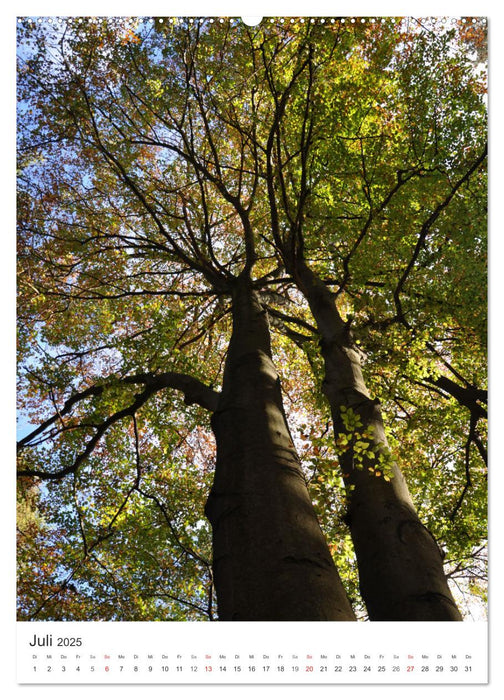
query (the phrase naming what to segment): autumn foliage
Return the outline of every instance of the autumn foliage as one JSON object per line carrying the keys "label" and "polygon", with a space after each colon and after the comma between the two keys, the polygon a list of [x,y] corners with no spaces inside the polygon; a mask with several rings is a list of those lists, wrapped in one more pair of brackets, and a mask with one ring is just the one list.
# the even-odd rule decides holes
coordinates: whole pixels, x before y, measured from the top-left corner
{"label": "autumn foliage", "polygon": [[[217,619],[211,529],[204,511],[214,478],[216,448],[211,419],[219,404],[231,336],[236,280],[246,277],[269,322],[272,351],[291,439],[328,547],[357,617],[366,619],[349,515],[362,472],[383,491],[403,474],[422,525],[442,553],[445,574],[462,613],[484,615],[486,539],[486,37],[484,21],[401,18],[321,21],[265,19],[259,27],[246,27],[240,20],[70,19],[18,23],[18,294],[19,420],[18,619],[126,620]],[[340,385],[331,405],[327,326],[315,307],[315,285],[327,291],[337,312],[337,339],[364,377],[366,402],[380,409],[384,440]]]}

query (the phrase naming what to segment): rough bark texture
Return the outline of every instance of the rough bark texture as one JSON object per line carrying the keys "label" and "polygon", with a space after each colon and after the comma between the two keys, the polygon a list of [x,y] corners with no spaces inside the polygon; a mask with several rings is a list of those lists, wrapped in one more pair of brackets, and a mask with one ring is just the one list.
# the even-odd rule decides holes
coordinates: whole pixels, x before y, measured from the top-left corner
{"label": "rough bark texture", "polygon": [[[371,461],[364,460],[362,469],[357,469],[350,449],[340,459],[349,495],[348,522],[357,557],[361,591],[371,620],[403,620],[446,621],[462,619],[449,589],[443,569],[443,558],[435,539],[419,520],[404,478],[396,464],[390,464],[394,476],[389,482],[368,472]],[[332,293],[304,263],[300,262],[297,267],[298,283],[308,301],[321,335],[321,349],[325,364],[325,376],[323,387],[331,408],[335,435],[346,432],[342,419],[341,406],[351,409],[359,415],[364,426],[358,429],[362,432],[372,426],[374,443],[377,450],[387,450],[387,443],[379,405],[369,397],[362,374],[359,351],[352,343],[349,330],[338,313]]]}
{"label": "rough bark texture", "polygon": [[219,620],[355,620],[354,616],[312,506],[284,414],[279,379],[272,362],[267,316],[246,280],[240,280],[233,297],[233,331],[227,358],[221,396],[212,422],[217,444],[216,477],[205,509],[213,530],[213,568]]}

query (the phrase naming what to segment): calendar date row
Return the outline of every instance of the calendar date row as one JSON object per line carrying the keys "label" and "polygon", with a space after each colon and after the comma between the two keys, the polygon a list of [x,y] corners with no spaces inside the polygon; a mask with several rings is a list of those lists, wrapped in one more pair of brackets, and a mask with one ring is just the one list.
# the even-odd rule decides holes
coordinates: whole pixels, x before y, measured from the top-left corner
{"label": "calendar date row", "polygon": [[472,673],[472,665],[417,665],[413,664],[401,665],[372,665],[366,664],[362,665],[350,664],[334,665],[290,664],[270,665],[212,665],[208,664],[198,665],[160,665],[120,664],[116,665],[86,664],[71,665],[63,664],[36,664],[32,666],[32,673],[106,673],[120,674],[141,673],[157,673],[224,674],[229,673],[233,674],[246,673],[258,674],[279,673],[296,673],[319,674],[361,673]]}

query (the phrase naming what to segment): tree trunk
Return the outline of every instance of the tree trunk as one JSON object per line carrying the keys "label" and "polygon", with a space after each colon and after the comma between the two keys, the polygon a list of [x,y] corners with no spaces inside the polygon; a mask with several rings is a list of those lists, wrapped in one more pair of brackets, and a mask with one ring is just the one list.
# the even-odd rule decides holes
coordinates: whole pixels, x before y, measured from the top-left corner
{"label": "tree trunk", "polygon": [[247,280],[239,279],[233,294],[233,330],[226,361],[221,398],[211,421],[217,444],[217,457],[214,483],[205,510],[213,528],[213,570],[220,620],[278,621],[283,620],[355,620],[354,616],[311,503],[284,413],[279,380],[271,358],[269,327],[266,314]]}
{"label": "tree trunk", "polygon": [[[462,619],[449,589],[443,567],[443,556],[433,536],[421,523],[410,496],[405,480],[396,463],[390,460],[379,403],[371,399],[363,379],[359,351],[352,342],[350,330],[343,321],[336,307],[333,294],[303,261],[298,261],[296,270],[298,283],[309,304],[321,337],[321,350],[325,364],[324,392],[329,400],[336,438],[349,432],[345,425],[342,406],[358,415],[362,424],[355,433],[371,433],[372,437],[363,440],[376,455],[371,459],[367,456],[358,461],[351,442],[341,456],[340,461],[349,499],[348,522],[357,558],[361,591],[371,620],[414,620],[437,621]],[[377,458],[382,453],[390,473],[390,481],[385,480],[382,469],[378,469],[380,476],[376,476]]]}

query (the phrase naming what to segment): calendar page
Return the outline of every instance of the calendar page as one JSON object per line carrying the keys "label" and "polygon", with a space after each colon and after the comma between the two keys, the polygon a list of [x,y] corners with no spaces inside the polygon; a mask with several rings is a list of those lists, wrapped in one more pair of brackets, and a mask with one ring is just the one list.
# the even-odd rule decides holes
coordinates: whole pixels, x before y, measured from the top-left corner
{"label": "calendar page", "polygon": [[16,11],[18,350],[16,674],[19,691],[59,685],[208,686],[488,685],[487,332],[487,115],[488,17],[481,11],[439,13],[311,7],[161,8]]}

